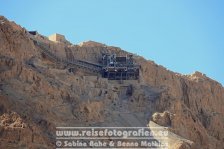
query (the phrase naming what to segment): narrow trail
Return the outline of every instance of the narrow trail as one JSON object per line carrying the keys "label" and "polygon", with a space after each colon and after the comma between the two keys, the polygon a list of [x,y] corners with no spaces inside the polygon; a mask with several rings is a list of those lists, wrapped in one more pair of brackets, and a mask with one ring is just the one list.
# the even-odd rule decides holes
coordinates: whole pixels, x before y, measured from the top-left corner
{"label": "narrow trail", "polygon": [[62,64],[67,67],[74,68],[78,68],[76,67],[80,68],[96,73],[101,73],[102,67],[100,64],[93,64],[95,63],[80,60],[73,58],[75,57],[69,54],[69,50],[67,48],[66,53],[68,57],[69,58],[63,58],[56,55],[52,52],[49,49],[48,45],[44,43],[42,43],[33,39],[35,45],[39,47],[44,54],[56,62]]}

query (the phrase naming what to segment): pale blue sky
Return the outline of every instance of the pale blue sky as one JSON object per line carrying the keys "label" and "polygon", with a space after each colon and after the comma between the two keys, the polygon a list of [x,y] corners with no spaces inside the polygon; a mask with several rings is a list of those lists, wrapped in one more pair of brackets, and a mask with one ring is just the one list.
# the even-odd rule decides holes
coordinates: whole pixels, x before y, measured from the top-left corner
{"label": "pale blue sky", "polygon": [[185,74],[189,74],[197,70],[203,72],[208,76],[224,84],[224,70],[223,66],[224,62],[223,58],[224,54],[224,1],[220,0],[142,0],[53,0],[40,0],[36,1],[26,0],[15,1],[11,0],[0,0],[0,14],[17,23],[29,30],[36,30],[46,36],[56,32],[65,35],[68,40],[75,44],[87,40],[92,40],[119,47],[127,51],[132,52],[154,61],[159,64],[164,66],[173,71]]}

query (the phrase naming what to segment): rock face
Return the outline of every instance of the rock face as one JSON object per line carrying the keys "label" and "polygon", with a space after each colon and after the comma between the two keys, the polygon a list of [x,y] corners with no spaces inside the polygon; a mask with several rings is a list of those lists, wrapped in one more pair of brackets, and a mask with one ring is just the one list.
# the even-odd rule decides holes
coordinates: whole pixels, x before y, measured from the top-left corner
{"label": "rock face", "polygon": [[45,37],[41,35],[30,35],[25,29],[1,16],[0,19],[0,148],[55,148],[55,127],[60,126],[127,126],[131,127],[142,126],[146,126],[151,120],[162,126],[168,127],[171,132],[184,139],[176,139],[179,137],[172,137],[170,142],[174,142],[170,148],[185,148],[222,149],[224,145],[224,88],[217,82],[198,72],[191,75],[181,75],[168,70],[165,68],[143,58],[138,56],[134,56],[134,60],[141,65],[140,79],[136,81],[125,81],[121,84],[116,81],[109,81],[98,75],[76,68],[71,74],[67,68],[53,61],[41,52],[40,47],[37,47],[32,40],[33,38],[47,44],[49,49],[58,56],[69,59],[74,58],[81,59],[95,63],[100,63],[102,53],[128,54],[119,48],[105,45],[91,41],[83,43],[79,45],[74,45],[63,43],[57,43],[50,41]]}
{"label": "rock face", "polygon": [[162,113],[157,113],[157,112],[152,115],[152,121],[153,121],[162,126],[170,126],[171,124],[171,120],[174,115],[172,115],[168,112],[166,111]]}

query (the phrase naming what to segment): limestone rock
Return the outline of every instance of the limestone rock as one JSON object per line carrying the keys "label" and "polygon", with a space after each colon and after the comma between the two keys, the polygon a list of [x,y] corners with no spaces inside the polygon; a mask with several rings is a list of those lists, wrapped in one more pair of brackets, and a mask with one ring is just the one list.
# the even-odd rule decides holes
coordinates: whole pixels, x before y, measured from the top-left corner
{"label": "limestone rock", "polygon": [[[101,53],[114,53],[118,55],[125,55],[129,53],[117,47],[109,46],[91,41],[78,45],[73,45],[65,43],[56,43],[51,41],[46,37],[40,34],[34,35],[29,34],[25,29],[13,22],[11,22],[2,16],[0,16],[0,118],[1,122],[0,129],[0,148],[9,148],[10,145],[16,148],[54,148],[55,140],[55,127],[60,126],[94,126],[133,127],[140,126],[145,127],[150,119],[163,126],[168,126],[171,132],[188,140],[183,142],[179,141],[175,142],[173,148],[186,148],[221,149],[224,145],[224,89],[222,85],[199,72],[189,75],[183,75],[173,72],[142,57],[134,55],[134,61],[141,65],[140,76],[140,80],[119,82],[105,79],[98,75],[75,67],[73,72],[69,71],[68,67],[54,61],[42,53],[40,48],[34,44],[33,39],[43,42],[50,51],[61,58],[68,59],[79,59],[99,64],[101,61]],[[172,140],[176,140],[175,136]]]}
{"label": "limestone rock", "polygon": [[26,126],[26,125],[18,114],[14,112],[13,112],[9,114],[7,113],[6,113],[0,116],[0,126],[4,127],[19,128],[25,128]]}
{"label": "limestone rock", "polygon": [[166,111],[162,113],[159,113],[157,112],[152,115],[152,121],[153,121],[158,124],[162,126],[169,127],[167,126],[171,126],[171,122],[173,122],[171,120],[173,116],[172,114],[167,111]]}

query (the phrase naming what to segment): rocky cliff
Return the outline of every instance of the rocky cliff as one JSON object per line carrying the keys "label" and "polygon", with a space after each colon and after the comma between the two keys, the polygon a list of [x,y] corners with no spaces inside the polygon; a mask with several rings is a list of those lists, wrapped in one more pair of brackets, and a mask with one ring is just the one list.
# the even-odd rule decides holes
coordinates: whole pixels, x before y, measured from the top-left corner
{"label": "rocky cliff", "polygon": [[137,126],[158,125],[167,127],[177,137],[170,137],[170,148],[222,149],[224,145],[224,89],[222,85],[199,72],[189,75],[182,75],[171,71],[139,56],[135,55],[134,60],[141,65],[140,79],[138,80],[120,82],[107,80],[98,74],[93,74],[82,69],[76,68],[71,73],[66,66],[53,61],[41,52],[41,48],[34,43],[33,39],[40,41],[48,45],[48,49],[58,56],[67,59],[74,58],[83,59],[95,63],[100,63],[102,53],[128,54],[118,47],[109,46],[91,41],[85,42],[79,45],[52,42],[42,35],[31,35],[25,29],[1,16],[0,19],[0,148],[55,148],[55,128],[58,126],[126,126],[133,127]]}

